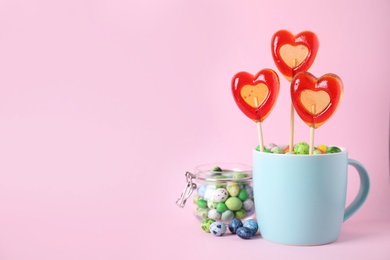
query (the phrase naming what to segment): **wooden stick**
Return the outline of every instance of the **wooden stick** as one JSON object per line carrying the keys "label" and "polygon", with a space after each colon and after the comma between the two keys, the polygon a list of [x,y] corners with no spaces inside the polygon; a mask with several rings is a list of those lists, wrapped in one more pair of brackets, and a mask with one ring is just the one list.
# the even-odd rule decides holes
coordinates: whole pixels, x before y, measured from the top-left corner
{"label": "wooden stick", "polygon": [[[262,131],[261,122],[259,121],[255,124],[257,124],[257,129],[259,144],[260,151],[263,152],[264,150],[263,138]],[[256,96],[254,99],[254,103],[256,107],[257,109],[258,107],[258,101]]]}
{"label": "wooden stick", "polygon": [[[293,151],[294,139],[294,107],[292,101],[291,103],[290,120],[290,137],[289,148],[289,152],[291,152]],[[293,70],[296,66],[297,60],[295,59],[293,59],[292,68],[292,77],[294,76],[294,72]]]}
{"label": "wooden stick", "polygon": [[[310,136],[309,153],[310,155],[313,154],[314,146],[314,130],[315,130],[314,126],[311,126],[310,129]],[[312,112],[314,116],[316,112],[316,106],[314,105],[312,105]]]}

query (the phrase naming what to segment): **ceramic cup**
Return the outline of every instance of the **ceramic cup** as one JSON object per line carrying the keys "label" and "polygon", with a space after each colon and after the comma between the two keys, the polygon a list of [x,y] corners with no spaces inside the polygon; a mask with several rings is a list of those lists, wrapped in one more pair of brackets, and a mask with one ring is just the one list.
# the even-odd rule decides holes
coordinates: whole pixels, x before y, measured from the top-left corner
{"label": "ceramic cup", "polygon": [[[341,152],[337,153],[313,155],[278,154],[253,151],[253,176],[254,198],[256,210],[256,216],[259,226],[260,233],[265,240],[283,244],[296,245],[318,245],[334,242],[339,236],[342,223],[354,214],[363,204],[368,194],[370,185],[368,173],[364,166],[359,162],[348,158],[348,152],[345,148]],[[347,188],[348,165],[354,166],[360,178],[360,186],[358,194],[347,208],[345,208]]]}

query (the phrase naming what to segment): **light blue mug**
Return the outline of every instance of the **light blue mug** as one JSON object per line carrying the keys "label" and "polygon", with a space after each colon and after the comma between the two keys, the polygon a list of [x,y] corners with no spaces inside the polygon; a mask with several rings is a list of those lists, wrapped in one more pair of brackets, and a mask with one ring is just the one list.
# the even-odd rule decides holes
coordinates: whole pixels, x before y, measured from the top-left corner
{"label": "light blue mug", "polygon": [[[311,155],[277,154],[253,151],[253,181],[256,216],[259,226],[260,233],[265,240],[283,244],[296,245],[317,245],[330,243],[336,241],[340,233],[342,223],[354,214],[363,204],[368,194],[370,185],[368,173],[364,166],[359,162],[348,158],[348,151],[343,149],[338,153]],[[345,208],[346,198],[348,165],[354,166],[360,177],[360,186],[358,194],[347,208]]]}

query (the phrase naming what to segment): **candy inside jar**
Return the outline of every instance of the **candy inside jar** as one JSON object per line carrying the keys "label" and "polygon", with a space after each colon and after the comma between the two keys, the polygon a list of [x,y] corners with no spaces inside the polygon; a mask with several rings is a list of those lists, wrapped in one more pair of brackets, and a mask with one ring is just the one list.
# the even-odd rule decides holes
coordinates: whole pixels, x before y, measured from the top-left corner
{"label": "candy inside jar", "polygon": [[250,218],[254,218],[255,213],[253,197],[252,174],[252,170],[250,166],[242,164],[225,163],[223,164],[206,164],[195,167],[194,174],[186,172],[187,185],[181,197],[177,202],[179,206],[184,207],[185,202],[190,196],[193,191],[194,194],[192,200],[193,212],[195,217],[201,221],[208,218],[227,223],[234,218],[245,220]]}

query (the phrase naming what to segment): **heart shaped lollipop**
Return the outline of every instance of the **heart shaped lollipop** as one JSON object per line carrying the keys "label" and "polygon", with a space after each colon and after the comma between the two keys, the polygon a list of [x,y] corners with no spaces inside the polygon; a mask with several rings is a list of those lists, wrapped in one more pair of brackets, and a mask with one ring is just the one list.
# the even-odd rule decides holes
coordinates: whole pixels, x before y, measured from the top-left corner
{"label": "heart shaped lollipop", "polygon": [[289,31],[284,30],[280,30],[273,35],[271,43],[272,53],[273,58],[276,65],[280,72],[286,77],[288,81],[292,80],[293,76],[299,72],[307,71],[311,66],[315,59],[319,46],[319,42],[317,36],[313,32],[307,31],[302,32],[296,35],[291,34]]}
{"label": "heart shaped lollipop", "polygon": [[240,72],[235,75],[232,80],[232,92],[236,103],[242,112],[248,117],[256,122],[261,122],[268,116],[275,104],[279,91],[279,78],[275,71],[268,69],[263,69],[255,75],[245,72]]}
{"label": "heart shaped lollipop", "polygon": [[343,84],[340,78],[334,74],[326,74],[319,78],[318,79],[308,72],[299,72],[293,79],[291,83],[291,94],[292,102],[296,111],[302,120],[308,125],[313,128],[317,128],[326,122],[336,111],[341,101],[343,93]]}

